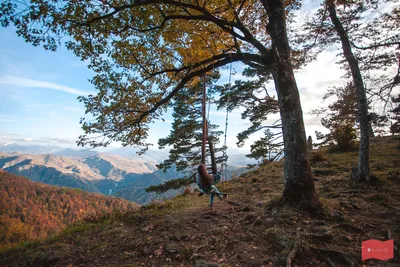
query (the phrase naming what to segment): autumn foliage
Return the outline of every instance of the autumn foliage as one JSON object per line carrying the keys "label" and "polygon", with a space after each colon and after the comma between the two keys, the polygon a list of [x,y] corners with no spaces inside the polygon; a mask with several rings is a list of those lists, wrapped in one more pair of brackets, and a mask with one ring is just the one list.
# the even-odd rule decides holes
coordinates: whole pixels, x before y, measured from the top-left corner
{"label": "autumn foliage", "polygon": [[36,238],[46,237],[49,233],[54,233],[64,228],[68,225],[86,219],[90,219],[95,220],[106,217],[119,212],[136,209],[139,205],[118,198],[85,192],[81,190],[68,188],[51,186],[40,183],[30,181],[26,178],[14,175],[0,170],[0,246],[19,242],[32,240]]}

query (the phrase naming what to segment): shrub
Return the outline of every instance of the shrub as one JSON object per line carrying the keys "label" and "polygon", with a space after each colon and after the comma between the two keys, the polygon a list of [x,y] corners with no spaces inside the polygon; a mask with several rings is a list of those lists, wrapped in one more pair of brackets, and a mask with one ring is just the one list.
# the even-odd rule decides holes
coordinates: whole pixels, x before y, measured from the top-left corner
{"label": "shrub", "polygon": [[311,154],[310,160],[312,164],[315,164],[320,162],[327,161],[327,159],[324,152],[320,151],[313,151]]}

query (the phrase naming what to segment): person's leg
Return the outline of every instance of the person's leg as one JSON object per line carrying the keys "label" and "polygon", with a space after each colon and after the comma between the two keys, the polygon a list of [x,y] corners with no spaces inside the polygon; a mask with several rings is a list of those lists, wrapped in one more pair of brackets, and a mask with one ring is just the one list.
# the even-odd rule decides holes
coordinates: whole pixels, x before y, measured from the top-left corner
{"label": "person's leg", "polygon": [[212,194],[216,194],[221,201],[222,201],[222,195],[215,185],[210,186],[212,187],[211,195]]}
{"label": "person's leg", "polygon": [[210,209],[212,209],[213,205],[214,197],[214,193],[210,193]]}

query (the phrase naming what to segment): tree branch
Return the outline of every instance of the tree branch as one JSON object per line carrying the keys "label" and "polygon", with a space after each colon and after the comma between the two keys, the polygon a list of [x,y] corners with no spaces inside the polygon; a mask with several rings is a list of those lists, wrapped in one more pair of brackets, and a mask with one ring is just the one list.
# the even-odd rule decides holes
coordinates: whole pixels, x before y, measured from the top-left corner
{"label": "tree branch", "polygon": [[[183,78],[177,86],[163,99],[155,104],[154,107],[144,112],[135,120],[135,124],[140,124],[145,117],[150,114],[155,112],[159,107],[165,104],[170,101],[175,94],[185,86],[187,82],[196,77],[200,77],[206,73],[214,69],[214,68],[218,68],[228,64],[232,62],[241,61],[247,62],[248,61],[260,61],[262,56],[251,54],[226,54],[224,58],[218,61],[208,65],[200,69],[188,74],[187,76]],[[221,57],[224,55],[220,55],[217,57]],[[195,64],[198,65],[200,64]]]}

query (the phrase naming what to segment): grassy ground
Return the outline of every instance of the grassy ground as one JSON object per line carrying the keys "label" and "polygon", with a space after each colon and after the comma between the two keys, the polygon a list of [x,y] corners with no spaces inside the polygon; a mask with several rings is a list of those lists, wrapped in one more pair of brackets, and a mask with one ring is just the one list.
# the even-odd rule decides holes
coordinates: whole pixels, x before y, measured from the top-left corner
{"label": "grassy ground", "polygon": [[389,138],[379,138],[372,141],[371,163],[372,171],[377,180],[373,185],[364,185],[354,184],[350,179],[350,170],[357,160],[357,152],[335,153],[329,154],[322,150],[312,152],[311,159],[317,190],[327,211],[323,217],[314,218],[298,210],[277,204],[283,189],[283,177],[282,162],[273,163],[241,176],[233,181],[218,184],[219,190],[230,193],[228,201],[216,201],[214,210],[208,210],[208,197],[198,197],[195,193],[185,196],[179,196],[163,203],[155,203],[138,211],[105,221],[75,226],[66,230],[61,234],[45,240],[22,245],[0,253],[0,266],[204,266],[285,266],[289,254],[296,251],[292,266],[400,266],[400,255],[395,253],[395,258],[389,261],[382,262],[375,260],[361,261],[361,241],[371,239],[386,240],[394,237],[397,247],[400,240],[400,151],[397,147],[397,142]]}

